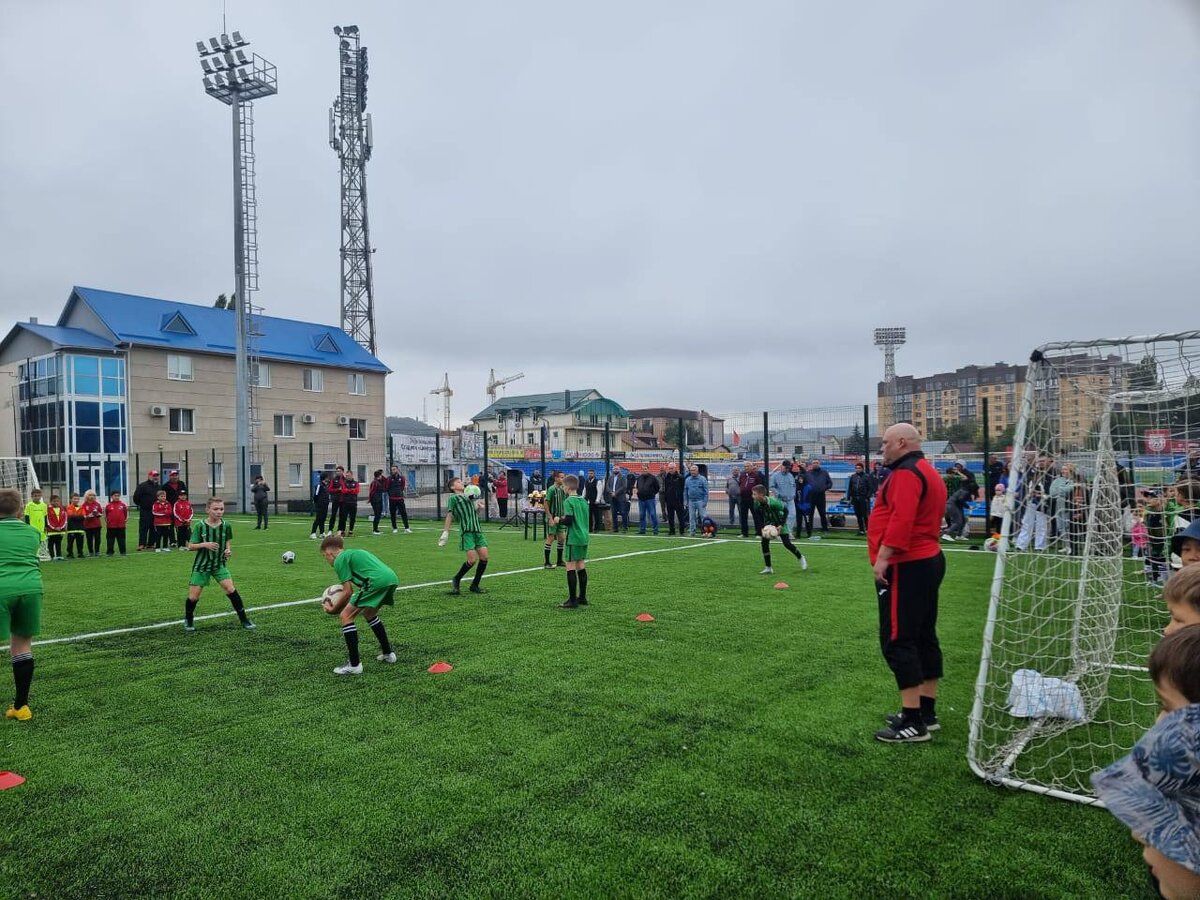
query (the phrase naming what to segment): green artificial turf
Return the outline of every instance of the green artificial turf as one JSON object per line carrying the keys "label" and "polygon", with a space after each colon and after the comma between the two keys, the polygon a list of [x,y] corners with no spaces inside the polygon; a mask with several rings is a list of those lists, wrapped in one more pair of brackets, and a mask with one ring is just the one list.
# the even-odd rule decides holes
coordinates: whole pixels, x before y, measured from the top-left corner
{"label": "green artificial turf", "polygon": [[[878,650],[875,599],[862,545],[844,539],[802,544],[811,559],[808,573],[776,545],[774,577],[763,576],[756,542],[596,536],[591,546],[590,607],[572,612],[555,608],[566,594],[563,570],[500,574],[541,566],[541,546],[512,531],[488,530],[493,555],[484,596],[446,597],[444,583],[401,591],[384,616],[400,663],[376,664],[377,645],[366,626],[360,628],[365,675],[334,678],[345,651],[336,622],[310,603],[255,612],[256,632],[242,631],[232,616],[203,620],[193,635],[171,627],[38,647],[30,723],[0,722],[0,765],[29,779],[0,796],[0,895],[51,897],[233,897],[706,896],[930,897],[1146,896],[1147,876],[1126,830],[1103,811],[985,785],[965,766],[967,720],[993,560],[990,554],[951,552],[939,618],[948,671],[939,708],[944,727],[928,745],[889,746],[870,738],[898,698]],[[180,619],[191,556],[177,552],[45,565],[44,639]],[[264,533],[235,517],[233,575],[249,607],[315,597],[334,579],[300,520],[279,519]],[[416,534],[354,537],[394,566],[405,586],[445,581],[461,562],[456,539],[439,551],[433,523],[416,523]],[[197,614],[229,611],[215,585],[205,593]],[[455,665],[448,675],[425,672],[440,659]],[[279,561],[286,548],[299,554],[292,567]]]}

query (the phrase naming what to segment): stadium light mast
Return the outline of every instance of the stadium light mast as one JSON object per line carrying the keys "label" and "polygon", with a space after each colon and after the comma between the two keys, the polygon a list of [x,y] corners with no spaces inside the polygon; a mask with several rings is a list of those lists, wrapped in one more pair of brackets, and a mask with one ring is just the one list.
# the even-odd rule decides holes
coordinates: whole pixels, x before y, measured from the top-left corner
{"label": "stadium light mast", "polygon": [[367,99],[368,59],[367,48],[361,45],[358,25],[335,26],[333,30],[339,41],[339,93],[333,102],[329,115],[329,143],[341,162],[341,322],[344,330],[372,354],[377,353],[373,295],[372,251],[370,244],[365,167],[372,150],[372,126],[370,114],[365,113]]}
{"label": "stadium light mast", "polygon": [[884,390],[885,396],[888,400],[888,412],[886,417],[880,416],[881,422],[885,419],[894,420],[895,416],[896,373],[895,366],[895,350],[906,343],[906,327],[881,327],[874,329],[874,344],[882,349],[884,356]]}
{"label": "stadium light mast", "polygon": [[238,31],[195,42],[200,57],[205,93],[231,107],[234,187],[234,242],[236,341],[235,427],[242,508],[245,508],[248,475],[245,463],[256,448],[257,414],[254,385],[249,372],[250,345],[253,338],[250,293],[258,289],[256,206],[253,136],[253,100],[277,94],[277,71],[275,65],[255,54],[248,58],[245,49],[250,45]]}

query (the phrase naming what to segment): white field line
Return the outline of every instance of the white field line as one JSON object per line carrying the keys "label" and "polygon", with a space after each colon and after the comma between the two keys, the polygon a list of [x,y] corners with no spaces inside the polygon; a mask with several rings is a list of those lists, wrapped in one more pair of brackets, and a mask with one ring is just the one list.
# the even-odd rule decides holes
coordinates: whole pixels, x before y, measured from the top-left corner
{"label": "white field line", "polygon": [[[34,641],[34,646],[42,646],[77,642],[105,637],[180,626],[184,620],[172,620],[162,622],[107,630],[39,641]],[[589,559],[588,563],[623,559],[640,556],[680,551],[708,547],[727,542],[721,539],[710,539],[698,543],[629,552]],[[316,597],[255,606],[246,608],[247,613],[317,603],[322,598]],[[497,578],[543,571],[543,566],[483,574],[483,578]],[[399,586],[398,592],[448,585],[452,580],[448,579]],[[194,616],[195,621],[215,619],[233,616],[235,612],[230,611]],[[5,645],[0,647],[0,651],[10,649]]]}

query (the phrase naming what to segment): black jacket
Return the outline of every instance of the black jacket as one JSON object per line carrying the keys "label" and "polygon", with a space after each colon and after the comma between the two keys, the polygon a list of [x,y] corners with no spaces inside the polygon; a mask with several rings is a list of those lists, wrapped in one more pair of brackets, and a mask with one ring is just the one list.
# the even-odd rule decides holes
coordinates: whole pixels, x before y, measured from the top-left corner
{"label": "black jacket", "polygon": [[185,482],[181,480],[176,481],[173,485],[169,479],[161,485],[161,489],[166,492],[168,502],[174,504],[179,498],[179,494],[188,492],[187,486]]}
{"label": "black jacket", "polygon": [[636,489],[639,500],[651,500],[656,497],[660,490],[658,478],[651,473],[643,473],[636,478]]}
{"label": "black jacket", "polygon": [[402,475],[391,475],[387,477],[387,493],[390,499],[403,499],[406,493],[406,478]]}
{"label": "black jacket", "polygon": [[600,498],[600,492],[602,488],[599,478],[594,478],[583,483],[583,498],[589,503],[596,503]]}
{"label": "black jacket", "polygon": [[810,489],[810,494],[823,494],[832,488],[832,481],[829,473],[822,468],[812,467],[807,472],[805,478],[806,482]]}
{"label": "black jacket", "polygon": [[849,477],[847,488],[847,496],[856,501],[869,501],[876,490],[873,477],[869,474],[856,472]]}
{"label": "black jacket", "polygon": [[318,506],[327,506],[330,501],[329,480],[319,480],[313,490],[313,501]]}
{"label": "black jacket", "polygon": [[158,483],[152,479],[148,479],[137,486],[132,498],[133,504],[138,507],[141,512],[147,514],[151,514],[158,490],[160,489]]}
{"label": "black jacket", "polygon": [[672,504],[683,505],[684,491],[684,478],[678,473],[669,473],[664,476],[663,483],[663,493],[667,502]]}
{"label": "black jacket", "polygon": [[628,498],[629,489],[628,480],[624,474],[618,470],[615,470],[606,478],[603,493],[603,497],[605,501],[610,503],[614,497],[624,500]]}

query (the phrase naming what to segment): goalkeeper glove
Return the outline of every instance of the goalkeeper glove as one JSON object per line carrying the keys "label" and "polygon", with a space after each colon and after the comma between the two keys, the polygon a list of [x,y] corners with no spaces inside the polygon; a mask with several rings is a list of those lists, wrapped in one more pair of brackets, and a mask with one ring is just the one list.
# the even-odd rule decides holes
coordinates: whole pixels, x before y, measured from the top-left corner
{"label": "goalkeeper glove", "polygon": [[438,543],[439,547],[445,546],[448,541],[449,536],[449,532],[444,529],[439,538]]}
{"label": "goalkeeper glove", "polygon": [[574,519],[573,515],[568,514],[561,517],[557,520],[557,524],[568,526],[574,525]]}

